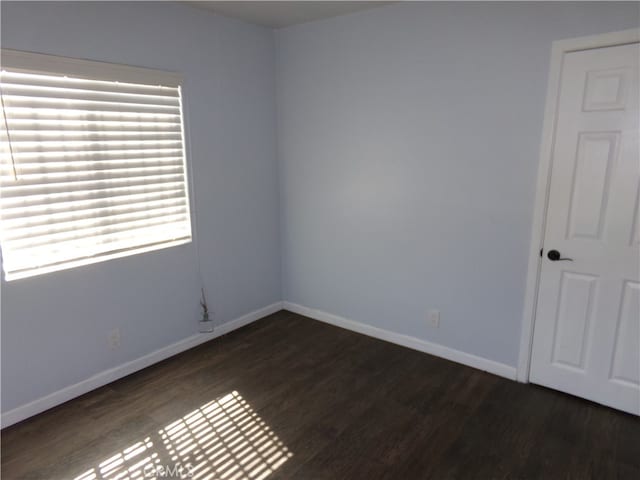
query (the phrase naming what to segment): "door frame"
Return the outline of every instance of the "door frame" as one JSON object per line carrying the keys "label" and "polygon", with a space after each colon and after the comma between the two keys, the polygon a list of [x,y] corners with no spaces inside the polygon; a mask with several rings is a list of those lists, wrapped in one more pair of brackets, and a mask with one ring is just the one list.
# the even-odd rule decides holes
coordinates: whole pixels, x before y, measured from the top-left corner
{"label": "door frame", "polygon": [[530,369],[540,276],[542,261],[540,254],[543,245],[549,196],[549,191],[553,161],[552,156],[555,140],[555,131],[557,119],[557,109],[564,55],[571,52],[636,43],[640,42],[640,28],[556,41],[552,44],[550,65],[539,161],[529,255],[519,354],[517,369],[517,381],[525,383],[529,382]]}

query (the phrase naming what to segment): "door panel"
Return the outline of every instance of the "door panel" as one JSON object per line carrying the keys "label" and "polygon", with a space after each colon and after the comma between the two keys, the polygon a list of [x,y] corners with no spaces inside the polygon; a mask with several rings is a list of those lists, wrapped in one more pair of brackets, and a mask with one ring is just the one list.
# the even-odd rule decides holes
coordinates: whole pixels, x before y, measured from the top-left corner
{"label": "door panel", "polygon": [[627,281],[624,286],[623,295],[617,327],[616,343],[614,347],[614,357],[610,379],[612,379],[631,384],[631,388],[636,387],[640,385],[640,360],[639,356],[640,348],[640,283]]}
{"label": "door panel", "polygon": [[563,272],[558,303],[559,305],[556,318],[556,330],[553,353],[553,362],[557,364],[584,370],[585,349],[589,335],[589,325],[592,321],[595,290],[598,278],[594,276],[567,272]]}
{"label": "door panel", "polygon": [[[530,377],[533,382],[551,387],[640,415],[640,248],[640,214],[639,195],[640,177],[638,76],[640,49],[637,43],[568,53],[564,55],[558,101],[543,257],[540,276]],[[569,260],[551,261],[546,253],[554,248]]]}
{"label": "door panel", "polygon": [[569,213],[569,231],[567,237],[580,237],[600,240],[605,218],[609,187],[610,173],[612,169],[612,164],[616,157],[619,132],[598,133],[581,133],[579,137],[578,151],[573,178],[571,205]]}
{"label": "door panel", "polygon": [[626,95],[632,81],[630,68],[597,70],[587,72],[587,79],[583,105],[583,111],[621,110],[625,108],[626,102]]}

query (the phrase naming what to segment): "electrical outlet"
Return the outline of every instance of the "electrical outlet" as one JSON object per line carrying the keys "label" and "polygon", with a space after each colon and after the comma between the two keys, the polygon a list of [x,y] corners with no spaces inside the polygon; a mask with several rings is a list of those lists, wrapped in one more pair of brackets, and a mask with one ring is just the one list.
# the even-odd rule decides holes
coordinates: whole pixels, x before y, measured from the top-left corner
{"label": "electrical outlet", "polygon": [[427,321],[430,326],[434,328],[439,328],[440,320],[440,311],[435,309],[434,309],[427,311]]}
{"label": "electrical outlet", "polygon": [[116,328],[111,331],[110,332],[108,336],[108,345],[111,350],[115,350],[119,348],[120,346],[121,340],[120,329]]}

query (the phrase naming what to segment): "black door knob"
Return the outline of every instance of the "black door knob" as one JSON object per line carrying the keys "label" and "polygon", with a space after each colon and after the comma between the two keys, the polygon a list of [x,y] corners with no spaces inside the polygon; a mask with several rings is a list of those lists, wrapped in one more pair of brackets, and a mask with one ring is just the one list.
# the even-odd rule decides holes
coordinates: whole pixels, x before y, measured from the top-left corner
{"label": "black door knob", "polygon": [[548,259],[552,261],[573,261],[573,259],[569,258],[561,258],[561,255],[559,251],[555,250],[550,250],[547,255]]}

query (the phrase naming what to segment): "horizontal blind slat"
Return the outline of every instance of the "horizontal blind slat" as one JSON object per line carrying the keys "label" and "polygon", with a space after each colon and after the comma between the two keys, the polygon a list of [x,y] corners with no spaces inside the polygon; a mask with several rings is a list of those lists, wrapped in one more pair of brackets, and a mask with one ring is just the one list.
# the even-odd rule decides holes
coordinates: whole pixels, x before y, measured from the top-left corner
{"label": "horizontal blind slat", "polygon": [[23,249],[41,245],[51,244],[98,235],[100,235],[104,232],[109,233],[115,233],[145,226],[160,225],[168,222],[182,220],[186,221],[187,218],[185,214],[180,213],[173,215],[167,215],[163,217],[152,217],[148,219],[140,219],[133,221],[116,223],[109,225],[86,228],[82,228],[74,230],[55,233],[48,235],[41,235],[32,237],[13,239],[3,239],[3,244],[9,249],[13,249],[18,248]]}
{"label": "horizontal blind slat", "polygon": [[[21,179],[22,174],[27,174],[35,172],[45,174],[59,172],[70,172],[82,170],[87,171],[103,170],[125,166],[133,168],[149,166],[176,165],[183,166],[183,161],[181,157],[149,157],[151,158],[131,159],[97,160],[92,162],[77,160],[65,162],[54,161],[44,162],[33,162],[35,163],[21,162],[15,166]],[[5,175],[11,174],[13,170],[11,165],[5,164],[0,164],[0,174]]]}
{"label": "horizontal blind slat", "polygon": [[63,222],[71,220],[105,216],[107,214],[116,214],[143,211],[148,209],[178,206],[184,206],[184,198],[181,196],[174,196],[174,197],[151,200],[146,199],[138,202],[130,202],[123,204],[114,204],[107,202],[100,206],[94,206],[73,210],[69,210],[29,216],[25,215],[14,218],[3,218],[3,222],[2,229],[8,229],[12,231],[19,228],[36,227],[47,225],[54,221],[57,225]]}
{"label": "horizontal blind slat", "polygon": [[144,185],[148,182],[155,181],[158,183],[166,181],[166,182],[179,181],[183,178],[182,174],[172,174],[118,178],[113,178],[87,181],[65,182],[60,182],[47,184],[29,185],[21,186],[7,185],[2,187],[2,197],[23,196],[31,194],[45,194],[50,195],[58,193],[71,192],[88,189],[94,189],[101,186],[104,188],[129,187],[140,185]]}
{"label": "horizontal blind slat", "polygon": [[[70,150],[54,150],[39,152],[12,152],[18,164],[24,160],[31,162],[36,159],[40,159],[46,161],[49,159],[63,159],[67,161],[94,159],[99,160],[116,159],[157,157],[162,156],[171,156],[182,155],[181,146],[171,146],[159,148],[158,147],[141,149],[137,148],[116,148],[106,149],[104,146],[98,149]],[[5,153],[3,162],[10,162],[10,156]]]}
{"label": "horizontal blind slat", "polygon": [[138,121],[96,120],[91,121],[81,120],[45,119],[44,120],[32,119],[8,119],[9,130],[13,136],[18,135],[26,135],[30,132],[34,134],[38,133],[47,134],[46,132],[59,132],[64,136],[67,132],[72,133],[90,132],[111,134],[107,132],[174,132],[181,133],[181,125],[175,122],[149,121],[142,120]]}
{"label": "horizontal blind slat", "polygon": [[10,119],[58,119],[85,120],[107,120],[122,119],[129,120],[133,119],[160,120],[164,121],[179,120],[180,116],[179,112],[172,113],[170,112],[143,112],[132,110],[123,110],[113,109],[109,110],[91,109],[67,108],[33,107],[23,106],[11,106],[5,105],[5,111]]}
{"label": "horizontal blind slat", "polygon": [[88,79],[76,78],[69,76],[66,77],[55,75],[15,72],[9,70],[5,70],[0,73],[0,82],[5,83],[13,83],[43,87],[57,87],[74,88],[101,91],[119,91],[136,94],[158,94],[179,97],[179,90],[177,87],[157,85],[151,85],[135,83],[106,81],[97,79]]}
{"label": "horizontal blind slat", "polygon": [[32,98],[36,100],[41,97],[48,98],[57,98],[63,100],[103,101],[123,103],[145,104],[154,105],[177,105],[179,100],[176,96],[170,96],[150,94],[139,94],[126,92],[122,92],[117,90],[107,91],[98,91],[61,87],[43,87],[2,82],[1,88],[4,96],[9,98],[14,96],[27,97]]}
{"label": "horizontal blind slat", "polygon": [[168,139],[158,139],[156,140],[98,140],[94,141],[90,140],[71,140],[67,141],[53,140],[45,140],[31,141],[21,140],[11,141],[13,148],[25,152],[34,152],[36,148],[41,151],[44,150],[60,148],[74,148],[81,149],[85,147],[93,147],[98,146],[105,147],[148,146],[152,148],[157,147],[174,147],[182,143],[180,140]]}
{"label": "horizontal blind slat", "polygon": [[75,130],[49,130],[45,129],[33,130],[10,130],[12,143],[22,141],[43,141],[62,138],[66,141],[81,140],[85,141],[90,140],[96,141],[109,140],[153,140],[157,139],[166,140],[170,139],[181,141],[181,131],[176,129],[172,130],[165,129],[151,130],[141,130],[130,128],[126,130],[93,130],[89,129]]}
{"label": "horizontal blind slat", "polygon": [[91,111],[113,111],[151,113],[169,113],[178,114],[180,106],[178,105],[141,104],[129,102],[103,101],[79,99],[69,99],[50,97],[41,97],[10,95],[3,95],[5,107],[9,108],[13,107],[32,108],[55,108],[56,110],[75,109],[81,109]]}
{"label": "horizontal blind slat", "polygon": [[6,230],[2,229],[2,240],[12,245],[17,241],[26,240],[28,245],[32,242],[42,242],[47,243],[55,239],[65,238],[65,236],[77,236],[79,232],[94,232],[106,228],[114,228],[137,221],[141,222],[148,221],[161,221],[169,216],[184,214],[186,210],[185,204],[143,209],[122,213],[111,213],[108,209],[104,210],[105,214],[99,217],[90,217],[56,222],[55,226],[43,224],[31,226],[17,227]]}
{"label": "horizontal blind slat", "polygon": [[28,213],[31,210],[51,208],[52,210],[62,208],[73,208],[81,203],[112,198],[116,199],[129,196],[151,195],[170,194],[176,190],[185,193],[184,183],[180,181],[139,185],[113,188],[108,187],[89,190],[80,190],[72,192],[64,192],[56,194],[35,194],[22,197],[2,198],[2,219],[5,215],[17,215],[21,209]]}
{"label": "horizontal blind slat", "polygon": [[48,185],[61,179],[65,179],[73,182],[80,181],[87,181],[123,178],[129,178],[134,175],[142,175],[146,173],[153,174],[182,173],[183,166],[180,164],[172,165],[154,165],[150,166],[134,167],[102,169],[55,172],[48,171],[43,173],[20,174],[16,182],[11,175],[5,175],[0,178],[0,186],[17,186]]}

